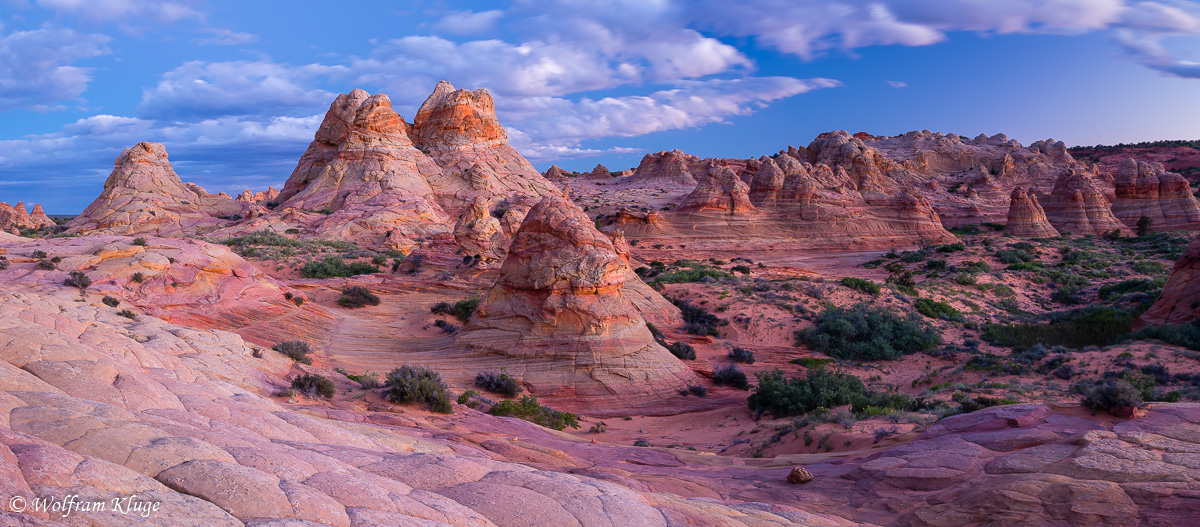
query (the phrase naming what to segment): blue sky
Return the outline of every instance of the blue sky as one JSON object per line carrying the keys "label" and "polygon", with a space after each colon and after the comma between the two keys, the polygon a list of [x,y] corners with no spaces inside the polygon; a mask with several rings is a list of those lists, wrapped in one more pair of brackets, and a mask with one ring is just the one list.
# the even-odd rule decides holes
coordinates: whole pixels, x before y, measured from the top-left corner
{"label": "blue sky", "polygon": [[1054,0],[825,0],[608,0],[477,2],[355,2],[352,9],[326,2],[159,0],[0,0],[0,201],[42,202],[50,213],[76,214],[98,194],[118,152],[140,141],[163,141],[180,176],[216,192],[282,185],[335,95],[356,88],[390,94],[397,111],[409,119],[437,81],[445,78],[461,88],[489,88],[512,143],[541,170],[552,164],[585,171],[600,162],[614,170],[635,166],[644,153],[677,148],[701,156],[750,157],[809,142],[818,133],[838,129],[890,135],[921,128],[970,135],[1002,132],[1025,143],[1052,137],[1073,145],[1200,137],[1200,6],[1196,1]]}

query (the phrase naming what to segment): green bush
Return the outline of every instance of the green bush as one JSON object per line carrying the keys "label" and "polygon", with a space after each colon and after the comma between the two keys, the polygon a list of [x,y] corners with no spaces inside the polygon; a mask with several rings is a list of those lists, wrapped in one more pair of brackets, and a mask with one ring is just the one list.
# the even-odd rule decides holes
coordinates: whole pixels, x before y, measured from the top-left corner
{"label": "green bush", "polygon": [[702,267],[683,269],[673,272],[660,274],[648,283],[651,286],[656,289],[661,289],[665,284],[684,283],[692,283],[704,281],[706,279],[711,279],[732,278],[732,274],[716,269],[700,266]]}
{"label": "green bush", "polygon": [[297,340],[285,341],[279,343],[271,348],[295,361],[305,364],[312,364],[312,358],[308,356],[312,350],[308,342]]}
{"label": "green bush", "polygon": [[449,391],[437,372],[424,366],[412,366],[406,365],[393,369],[387,376],[385,385],[388,389],[386,393],[387,399],[394,403],[423,403],[434,412],[443,413],[451,413],[453,409]]}
{"label": "green bush", "polygon": [[1124,379],[1110,379],[1099,382],[1088,391],[1082,401],[1083,406],[1093,410],[1101,410],[1110,412],[1115,409],[1122,407],[1135,407],[1142,406],[1143,400],[1140,391]]}
{"label": "green bush", "polygon": [[453,304],[446,302],[440,302],[434,305],[431,309],[431,313],[438,314],[451,315],[458,319],[463,323],[467,322],[476,309],[480,301],[479,297],[457,301]]}
{"label": "green bush", "polygon": [[1109,300],[1110,298],[1123,296],[1130,293],[1137,292],[1156,292],[1160,290],[1165,283],[1165,278],[1159,278],[1151,279],[1143,278],[1135,278],[1101,286],[1097,294],[1101,300]]}
{"label": "green bush", "polygon": [[515,400],[503,400],[492,406],[488,413],[497,416],[516,417],[545,427],[560,431],[569,426],[576,429],[580,428],[576,415],[568,412],[555,411],[539,404],[536,396],[527,395]]}
{"label": "green bush", "polygon": [[1193,350],[1200,351],[1200,323],[1196,321],[1190,323],[1180,324],[1168,324],[1160,326],[1148,326],[1131,335],[1132,340],[1139,340],[1154,339]]}
{"label": "green bush", "polygon": [[956,242],[956,243],[940,245],[936,247],[936,252],[949,253],[963,251],[966,249],[966,245],[962,242]]}
{"label": "green bush", "polygon": [[133,245],[138,246],[146,246],[148,245],[148,241],[146,238],[142,237],[138,237],[133,240]]}
{"label": "green bush", "polygon": [[1005,270],[1012,271],[1036,271],[1044,269],[1044,264],[1041,262],[1035,261],[1033,262],[1019,262],[1007,266]]}
{"label": "green bush", "polygon": [[47,253],[42,250],[35,250],[30,253],[30,257],[34,259],[44,259],[47,257]]}
{"label": "green bush", "polygon": [[336,256],[329,256],[321,261],[310,261],[301,269],[301,275],[305,278],[312,278],[347,277],[357,275],[379,273],[379,268],[371,264],[363,262],[355,262],[348,264],[341,258]]}
{"label": "green bush", "polygon": [[327,399],[333,398],[335,391],[335,385],[330,379],[316,374],[304,374],[294,378],[291,384],[292,388],[311,397],[318,395]]}
{"label": "green bush", "polygon": [[1045,323],[989,324],[985,326],[981,336],[985,340],[999,346],[1014,348],[1023,348],[1039,343],[1048,346],[1064,346],[1075,349],[1087,346],[1104,346],[1123,341],[1127,339],[1139,312],[1107,306],[1093,306],[1054,315]]}
{"label": "green bush", "polygon": [[889,309],[865,304],[858,304],[847,307],[829,306],[814,318],[815,327],[797,332],[797,343],[806,343],[814,350],[836,358],[852,360],[894,360],[905,354],[931,349],[941,343],[941,337],[932,326],[915,314],[901,315]]}
{"label": "green bush", "polygon": [[739,369],[736,364],[729,364],[714,369],[713,379],[714,384],[731,386],[732,387],[745,390],[749,388],[749,384],[746,374]]}
{"label": "green bush", "polygon": [[918,298],[913,303],[914,307],[918,312],[926,317],[936,319],[943,318],[951,320],[961,319],[962,313],[945,302],[937,301],[927,298]]}
{"label": "green bush", "polygon": [[352,309],[369,306],[375,306],[380,304],[380,298],[364,287],[358,286],[351,286],[343,291],[337,302],[340,307]]}
{"label": "green bush", "polygon": [[683,318],[687,325],[686,329],[689,334],[705,336],[719,336],[719,332],[718,327],[729,323],[713,315],[702,308],[683,299],[671,299],[671,302],[679,308]]}
{"label": "green bush", "polygon": [[64,285],[77,288],[82,291],[87,289],[92,284],[92,280],[87,275],[80,271],[72,271],[64,281]]}
{"label": "green bush", "polygon": [[137,314],[130,310],[126,309],[124,310],[118,311],[117,315],[127,318],[131,320],[137,320]]}
{"label": "green bush", "polygon": [[102,298],[102,303],[110,307],[116,307],[120,305],[120,300],[107,295]]}
{"label": "green bush", "polygon": [[143,272],[136,272],[131,275],[131,280],[136,283],[142,283],[145,277]]}
{"label": "green bush", "polygon": [[880,294],[881,286],[870,280],[853,277],[846,277],[841,280],[841,285],[860,292],[866,294],[877,296]]}
{"label": "green bush", "polygon": [[728,354],[728,358],[733,362],[749,364],[754,364],[756,360],[752,351],[739,347],[734,347]]}
{"label": "green bush", "polygon": [[696,356],[694,347],[681,341],[676,341],[676,342],[663,346],[673,355],[682,360],[695,360]]}
{"label": "green bush", "polygon": [[1030,262],[1036,259],[1037,255],[1033,250],[1017,249],[1004,249],[998,250],[993,254],[1001,263],[1008,264],[1016,264],[1026,262]]}
{"label": "green bush", "polygon": [[992,268],[986,261],[964,261],[960,265],[966,272],[975,273],[980,273],[991,272]]}
{"label": "green bush", "polygon": [[755,391],[748,399],[749,408],[759,413],[769,412],[778,417],[794,416],[810,412],[819,408],[830,408],[850,404],[864,397],[867,392],[861,380],[855,376],[843,373],[836,373],[824,368],[820,368],[813,370],[809,370],[805,376],[785,379],[782,370],[778,369],[757,374],[759,383]]}
{"label": "green bush", "polygon": [[1167,270],[1166,266],[1158,262],[1145,260],[1134,261],[1130,266],[1133,271],[1138,273],[1156,275],[1165,274]]}
{"label": "green bush", "polygon": [[523,387],[518,383],[516,379],[503,372],[497,373],[488,371],[477,374],[474,385],[491,392],[502,394],[509,397],[514,397],[523,391]]}

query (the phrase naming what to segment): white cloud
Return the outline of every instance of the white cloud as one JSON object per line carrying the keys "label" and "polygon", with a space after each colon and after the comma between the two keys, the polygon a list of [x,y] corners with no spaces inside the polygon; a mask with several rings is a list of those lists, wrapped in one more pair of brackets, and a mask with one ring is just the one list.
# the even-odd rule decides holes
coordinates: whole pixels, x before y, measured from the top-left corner
{"label": "white cloud", "polygon": [[91,69],[72,65],[77,61],[107,54],[108,37],[95,34],[81,34],[69,29],[43,28],[29,31],[17,31],[0,37],[0,111],[20,108],[40,110],[56,109],[58,104],[75,99],[84,93],[91,78]]}
{"label": "white cloud", "polygon": [[227,29],[211,28],[203,31],[209,34],[209,37],[198,38],[194,42],[199,45],[231,46],[248,44],[253,43],[258,41],[259,37],[253,34],[235,31]]}
{"label": "white cloud", "polygon": [[503,10],[489,10],[480,12],[466,11],[455,12],[445,16],[433,25],[432,29],[438,32],[459,35],[468,35],[486,33],[493,30],[497,22],[503,15]]}
{"label": "white cloud", "polygon": [[899,81],[889,80],[885,82],[889,86],[895,88],[904,88],[908,86],[907,82]]}
{"label": "white cloud", "polygon": [[332,101],[334,94],[312,87],[318,78],[340,71],[339,67],[314,64],[296,67],[261,60],[257,61],[206,62],[200,61],[188,62],[170,72],[166,73],[154,88],[144,90],[138,109],[139,115],[150,119],[184,120],[231,115],[265,115],[289,113],[295,109],[325,105]]}

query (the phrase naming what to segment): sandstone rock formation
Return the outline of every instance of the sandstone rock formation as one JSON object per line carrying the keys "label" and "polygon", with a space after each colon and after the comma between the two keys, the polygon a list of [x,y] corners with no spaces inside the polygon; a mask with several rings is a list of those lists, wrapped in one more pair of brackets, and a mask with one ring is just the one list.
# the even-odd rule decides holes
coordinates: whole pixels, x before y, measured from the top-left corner
{"label": "sandstone rock formation", "polygon": [[1017,187],[1012,191],[1010,206],[1004,232],[1010,236],[1037,238],[1054,237],[1059,235],[1047,218],[1045,212],[1034,194],[1021,187]]}
{"label": "sandstone rock formation", "polygon": [[607,179],[613,176],[612,172],[606,167],[602,164],[597,164],[593,169],[588,175],[590,177],[596,179]]}
{"label": "sandstone rock formation", "polygon": [[450,218],[437,202],[426,178],[437,174],[442,168],[412,145],[407,134],[408,124],[392,109],[390,99],[384,94],[370,95],[361,89],[340,95],[333,102],[312,142],[276,198],[278,204],[271,213],[238,227],[238,231],[299,229],[304,233],[323,238],[360,241],[365,244],[408,253],[418,244],[418,240],[450,232]]}
{"label": "sandstone rock formation", "polygon": [[465,212],[459,219],[454,231],[454,235],[458,244],[468,256],[479,255],[484,261],[495,260],[501,260],[507,251],[506,238],[501,221],[492,215],[490,201],[482,196],[477,196],[472,207]]}
{"label": "sandstone rock formation", "polygon": [[[560,393],[577,397],[650,398],[663,397],[696,380],[688,368],[653,340],[639,309],[627,294],[641,294],[645,302],[647,288],[629,269],[627,258],[609,238],[595,229],[589,217],[568,201],[550,196],[532,208],[514,239],[495,286],[485,296],[471,320],[455,335],[455,346],[469,350],[480,356],[479,361],[500,365],[540,393]],[[675,309],[655,294],[661,310]],[[633,281],[642,287],[631,288]]]}
{"label": "sandstone rock formation", "polygon": [[1050,222],[1060,233],[1098,235],[1116,230],[1127,235],[1131,231],[1113,214],[1109,201],[1093,179],[1094,173],[1073,168],[1066,168],[1057,179],[1051,192],[1043,204],[1044,209]]}
{"label": "sandstone rock formation", "polygon": [[171,166],[164,145],[144,142],[123,151],[116,160],[114,169],[105,182],[103,191],[81,214],[67,224],[68,232],[123,235],[154,234],[162,236],[196,235],[216,229],[240,218],[244,206],[229,198],[210,194],[195,184],[184,184]]}
{"label": "sandstone rock formation", "polygon": [[1200,235],[1191,241],[1185,253],[1175,264],[1168,279],[1163,288],[1162,292],[1151,307],[1139,317],[1139,324],[1159,325],[1188,323],[1200,319]]}
{"label": "sandstone rock formation", "polygon": [[36,229],[55,225],[54,221],[47,217],[40,204],[35,204],[32,213],[26,210],[24,202],[19,202],[15,207],[0,201],[0,231],[16,233],[22,229]]}
{"label": "sandstone rock formation", "polygon": [[712,165],[707,169],[694,190],[684,198],[675,211],[679,213],[715,213],[735,216],[755,214],[757,210],[751,202],[749,194],[751,188],[738,177],[734,171],[727,167]]}
{"label": "sandstone rock formation", "polygon": [[512,205],[526,210],[543,197],[551,195],[562,196],[561,191],[546,179],[526,160],[507,143],[507,133],[496,118],[493,99],[487,90],[457,90],[448,82],[442,80],[416,113],[411,130],[412,143],[440,166],[440,170],[427,177],[443,209],[455,216],[473,205],[476,197],[482,196],[494,201],[507,198]]}
{"label": "sandstone rock formation", "polygon": [[633,184],[651,181],[688,186],[696,185],[697,181],[691,173],[692,167],[700,165],[701,158],[675,150],[646,154],[628,181]]}
{"label": "sandstone rock formation", "polygon": [[1128,159],[1121,165],[1114,178],[1115,200],[1112,205],[1113,214],[1130,228],[1136,228],[1139,221],[1143,216],[1150,217],[1152,229],[1156,231],[1171,230],[1191,230],[1200,229],[1200,204],[1194,196],[1187,180],[1182,175],[1166,172],[1160,163]]}

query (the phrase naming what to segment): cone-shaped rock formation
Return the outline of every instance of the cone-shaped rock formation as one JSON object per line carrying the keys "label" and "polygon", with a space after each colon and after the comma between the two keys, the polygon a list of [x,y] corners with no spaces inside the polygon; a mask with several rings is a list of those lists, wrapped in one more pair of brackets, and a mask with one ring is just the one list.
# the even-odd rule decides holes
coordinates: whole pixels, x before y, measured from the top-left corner
{"label": "cone-shaped rock formation", "polygon": [[1059,236],[1058,232],[1050,223],[1035,194],[1021,187],[1017,187],[1012,191],[1009,211],[1004,232],[1012,236],[1038,238]]}

